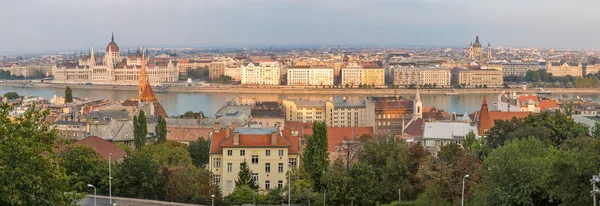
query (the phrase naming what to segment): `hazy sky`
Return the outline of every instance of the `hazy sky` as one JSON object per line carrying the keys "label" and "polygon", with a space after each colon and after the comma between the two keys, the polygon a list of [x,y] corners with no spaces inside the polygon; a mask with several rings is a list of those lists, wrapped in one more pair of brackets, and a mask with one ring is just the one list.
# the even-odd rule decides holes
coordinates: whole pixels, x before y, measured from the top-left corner
{"label": "hazy sky", "polygon": [[600,48],[600,11],[600,1],[596,0],[137,0],[136,0],[0,0],[0,53],[88,49],[92,44],[99,49],[106,46],[110,39],[111,30],[115,32],[115,39],[123,51],[128,47],[142,46],[234,47],[258,45],[398,45],[466,46],[478,33],[483,44],[491,41],[493,46],[530,46],[576,48]]}

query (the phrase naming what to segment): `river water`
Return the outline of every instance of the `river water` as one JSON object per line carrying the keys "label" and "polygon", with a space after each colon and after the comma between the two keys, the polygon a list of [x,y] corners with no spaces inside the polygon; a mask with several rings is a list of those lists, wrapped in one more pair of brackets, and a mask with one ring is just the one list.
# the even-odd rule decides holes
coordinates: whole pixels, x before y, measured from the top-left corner
{"label": "river water", "polygon": [[[169,92],[156,94],[158,98],[170,116],[182,114],[187,111],[202,111],[206,115],[213,116],[225,101],[229,100],[235,97],[254,97],[258,101],[272,101],[285,98],[296,99],[319,99],[326,100],[332,98],[341,98],[341,96],[321,95],[286,95],[272,94],[274,95],[262,94],[204,93]],[[433,106],[444,110],[450,113],[455,112],[461,114],[465,112],[471,113],[480,109],[483,98],[483,94],[466,94],[454,96],[449,96],[437,94],[421,94],[421,98],[424,106]],[[76,97],[81,97],[107,99],[111,101],[123,100],[137,97],[137,91],[106,90],[94,89],[73,89],[73,95]],[[29,95],[40,96],[49,99],[55,94],[60,96],[64,96],[64,89],[60,88],[38,88],[32,87],[24,88],[20,87],[0,86],[0,94],[12,91],[16,92],[21,95]],[[584,98],[590,98],[596,102],[600,102],[600,93],[574,93],[570,94],[560,94],[564,98],[573,98],[577,96]],[[495,108],[491,104],[497,101],[497,93],[486,95],[491,108]],[[365,98],[362,95],[346,96],[351,99],[356,99]],[[554,94],[555,98],[559,98],[559,94]],[[409,98],[414,98],[414,95],[408,95]]]}

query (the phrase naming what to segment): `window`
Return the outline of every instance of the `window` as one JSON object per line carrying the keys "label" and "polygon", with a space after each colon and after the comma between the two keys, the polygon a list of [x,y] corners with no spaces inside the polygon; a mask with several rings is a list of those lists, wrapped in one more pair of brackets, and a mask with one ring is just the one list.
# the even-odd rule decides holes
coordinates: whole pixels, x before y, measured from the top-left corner
{"label": "window", "polygon": [[245,156],[245,150],[240,150],[240,156]]}
{"label": "window", "polygon": [[280,189],[280,191],[283,187],[283,180],[278,180],[278,189]]}
{"label": "window", "polygon": [[221,176],[217,174],[213,176],[213,178],[214,184],[219,185],[220,185],[221,177]]}
{"label": "window", "polygon": [[258,164],[259,163],[258,159],[258,155],[252,155],[252,164]]}
{"label": "window", "polygon": [[266,150],[265,156],[270,156],[270,150]]}
{"label": "window", "polygon": [[265,182],[265,190],[269,190],[270,188],[270,182],[271,181],[267,180]]}
{"label": "window", "polygon": [[289,163],[291,166],[292,167],[296,167],[297,163],[297,158],[289,158]]}
{"label": "window", "polygon": [[232,156],[232,150],[227,150],[227,156]]}
{"label": "window", "polygon": [[227,163],[227,172],[230,172],[228,173],[232,172],[232,163]]}
{"label": "window", "polygon": [[279,156],[283,156],[284,154],[284,150],[279,150]]}
{"label": "window", "polygon": [[255,184],[258,184],[258,173],[253,173],[252,176],[252,178],[255,182]]}
{"label": "window", "polygon": [[283,173],[284,167],[283,168],[283,163],[278,163],[278,173]]}
{"label": "window", "polygon": [[227,182],[226,189],[227,187],[227,191],[231,191],[232,189],[232,182],[233,181],[229,180]]}
{"label": "window", "polygon": [[220,168],[221,163],[221,159],[219,158],[214,158],[213,163],[214,161],[214,168]]}
{"label": "window", "polygon": [[265,166],[265,171],[266,173],[270,173],[270,163],[266,163]]}
{"label": "window", "polygon": [[426,140],[426,146],[435,146],[435,140]]}

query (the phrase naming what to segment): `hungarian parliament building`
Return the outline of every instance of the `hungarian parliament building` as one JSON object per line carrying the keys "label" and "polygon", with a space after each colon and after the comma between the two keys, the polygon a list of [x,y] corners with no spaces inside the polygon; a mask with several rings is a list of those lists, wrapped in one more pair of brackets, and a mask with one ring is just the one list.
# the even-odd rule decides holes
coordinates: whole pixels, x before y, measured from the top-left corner
{"label": "hungarian parliament building", "polygon": [[[142,54],[139,50],[133,55],[129,50],[126,58],[122,58],[118,45],[115,43],[113,34],[110,42],[106,48],[105,54],[102,58],[92,48],[87,55],[81,55],[77,61],[70,61],[60,62],[52,68],[52,73],[54,77],[53,83],[85,84],[89,83],[94,84],[123,85],[138,85],[140,77],[140,73],[142,62]],[[152,85],[160,85],[163,83],[178,81],[178,70],[176,66],[170,59],[162,61],[158,61],[150,62],[150,58],[146,58],[147,81]]]}

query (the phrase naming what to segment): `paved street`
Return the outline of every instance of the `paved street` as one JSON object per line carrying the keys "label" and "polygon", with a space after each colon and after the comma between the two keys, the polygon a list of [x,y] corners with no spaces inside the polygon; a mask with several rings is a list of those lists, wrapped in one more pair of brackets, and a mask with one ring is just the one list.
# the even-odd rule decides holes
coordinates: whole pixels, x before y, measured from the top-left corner
{"label": "paved street", "polygon": [[[121,200],[117,200],[113,199],[113,202],[116,202],[118,206],[160,206],[171,205],[171,206],[174,204],[170,204],[146,203],[142,203],[134,201]],[[84,199],[79,202],[80,205],[85,206],[94,206],[94,198],[87,195]],[[97,206],[106,206],[110,205],[109,203],[109,199],[107,198],[102,197],[98,197],[96,201],[97,201]]]}

